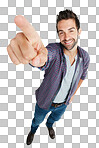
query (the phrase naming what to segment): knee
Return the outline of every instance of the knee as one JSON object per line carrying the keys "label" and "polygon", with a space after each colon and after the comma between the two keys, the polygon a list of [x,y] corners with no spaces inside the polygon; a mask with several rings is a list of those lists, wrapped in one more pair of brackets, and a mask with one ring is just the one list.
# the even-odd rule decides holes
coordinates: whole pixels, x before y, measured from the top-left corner
{"label": "knee", "polygon": [[31,124],[36,126],[42,123],[44,119],[45,118],[40,119],[42,118],[34,118],[32,122],[33,123]]}
{"label": "knee", "polygon": [[59,117],[55,118],[55,121],[59,121],[57,120],[61,119],[61,116],[57,116]]}
{"label": "knee", "polygon": [[62,117],[59,115],[54,114],[52,117],[52,120],[57,121]]}

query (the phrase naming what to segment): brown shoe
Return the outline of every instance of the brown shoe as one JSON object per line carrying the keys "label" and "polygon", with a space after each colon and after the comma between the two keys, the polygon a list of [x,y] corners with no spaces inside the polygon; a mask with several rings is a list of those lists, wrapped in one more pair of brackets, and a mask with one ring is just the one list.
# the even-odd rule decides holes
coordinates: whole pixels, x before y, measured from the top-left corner
{"label": "brown shoe", "polygon": [[50,138],[53,139],[55,138],[55,132],[53,128],[52,127],[50,128],[46,127],[48,128]]}
{"label": "brown shoe", "polygon": [[30,131],[27,137],[26,144],[29,145],[31,144],[34,138],[34,134],[32,133],[30,132],[32,131]]}

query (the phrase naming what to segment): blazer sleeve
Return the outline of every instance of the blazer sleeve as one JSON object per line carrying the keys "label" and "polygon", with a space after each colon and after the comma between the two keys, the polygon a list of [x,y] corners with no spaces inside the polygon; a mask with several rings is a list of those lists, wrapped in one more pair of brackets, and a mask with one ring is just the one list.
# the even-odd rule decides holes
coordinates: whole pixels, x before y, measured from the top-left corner
{"label": "blazer sleeve", "polygon": [[89,65],[90,61],[90,57],[88,53],[86,53],[86,55],[84,59],[84,65],[83,72],[81,78],[83,80],[86,78]]}
{"label": "blazer sleeve", "polygon": [[[36,67],[39,69],[42,71],[45,71],[49,66],[52,60],[54,60],[56,56],[56,51],[54,45],[55,44],[51,44],[51,43],[46,46],[46,47],[48,51],[48,56],[47,54],[48,58],[47,56],[47,61],[44,66],[40,67]],[[34,66],[29,63],[29,66],[30,64],[33,68],[34,67],[36,66]]]}

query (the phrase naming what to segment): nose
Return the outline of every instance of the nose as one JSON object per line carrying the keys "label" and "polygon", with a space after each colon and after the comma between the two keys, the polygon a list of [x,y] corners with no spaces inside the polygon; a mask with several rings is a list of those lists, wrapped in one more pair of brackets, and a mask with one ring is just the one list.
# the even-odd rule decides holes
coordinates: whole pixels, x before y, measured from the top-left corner
{"label": "nose", "polygon": [[69,40],[70,38],[68,33],[64,33],[64,40]]}

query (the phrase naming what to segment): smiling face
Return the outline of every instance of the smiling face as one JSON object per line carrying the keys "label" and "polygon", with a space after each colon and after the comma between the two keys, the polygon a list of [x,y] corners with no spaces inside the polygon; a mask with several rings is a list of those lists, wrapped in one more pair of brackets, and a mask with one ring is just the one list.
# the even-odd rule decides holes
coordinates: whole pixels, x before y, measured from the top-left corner
{"label": "smiling face", "polygon": [[60,41],[64,48],[69,51],[75,48],[77,48],[78,38],[79,34],[80,36],[81,30],[80,28],[78,31],[75,23],[75,20],[73,19],[69,19],[67,20],[62,20],[58,22],[58,33]]}

